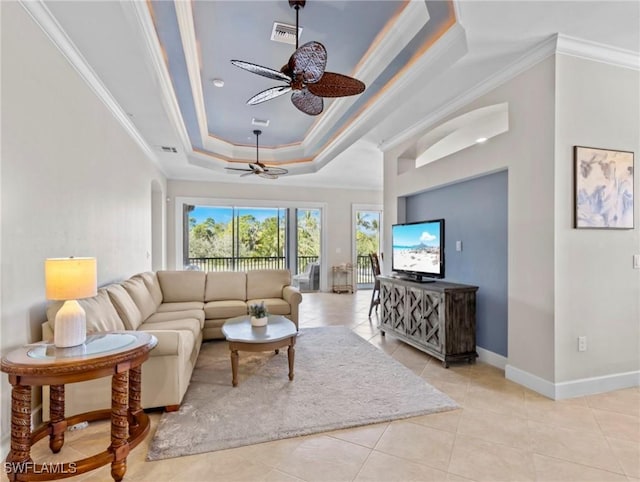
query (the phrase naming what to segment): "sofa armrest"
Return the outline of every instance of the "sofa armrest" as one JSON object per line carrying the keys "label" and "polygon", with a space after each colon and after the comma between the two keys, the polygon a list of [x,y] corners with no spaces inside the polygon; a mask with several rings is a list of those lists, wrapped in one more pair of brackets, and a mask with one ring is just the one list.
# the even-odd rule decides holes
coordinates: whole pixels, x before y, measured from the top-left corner
{"label": "sofa armrest", "polygon": [[299,305],[302,300],[302,296],[298,288],[288,285],[283,288],[283,298],[290,306],[290,312],[289,317],[295,325],[297,330],[299,329]]}
{"label": "sofa armrest", "polygon": [[184,344],[182,339],[181,341],[182,333],[178,330],[143,330],[147,333],[156,337],[158,342],[155,348],[150,353],[150,357],[165,356],[176,356],[180,355],[180,348]]}
{"label": "sofa armrest", "polygon": [[300,304],[302,300],[302,296],[298,288],[290,285],[283,288],[283,299],[291,305],[296,305]]}

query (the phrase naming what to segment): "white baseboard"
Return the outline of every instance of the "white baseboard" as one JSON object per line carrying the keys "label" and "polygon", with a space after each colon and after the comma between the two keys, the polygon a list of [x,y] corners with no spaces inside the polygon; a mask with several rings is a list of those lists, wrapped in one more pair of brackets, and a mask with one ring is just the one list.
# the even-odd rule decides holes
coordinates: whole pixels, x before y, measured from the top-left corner
{"label": "white baseboard", "polygon": [[539,377],[530,373],[507,364],[505,368],[505,378],[526,387],[551,399],[555,399],[555,387],[553,383]]}
{"label": "white baseboard", "polygon": [[527,387],[549,398],[556,400],[564,399],[606,392],[621,389],[640,386],[640,371],[627,372],[595,377],[573,380],[565,382],[554,383],[512,366],[508,364],[505,369],[505,377],[510,380]]}
{"label": "white baseboard", "polygon": [[476,351],[478,354],[478,360],[493,366],[504,371],[507,364],[507,358],[494,352],[488,350],[480,347],[476,347]]}
{"label": "white baseboard", "polygon": [[561,399],[578,397],[627,388],[640,386],[640,371],[634,371],[632,372],[620,373],[609,375],[581,379],[558,383],[556,385],[556,399]]}

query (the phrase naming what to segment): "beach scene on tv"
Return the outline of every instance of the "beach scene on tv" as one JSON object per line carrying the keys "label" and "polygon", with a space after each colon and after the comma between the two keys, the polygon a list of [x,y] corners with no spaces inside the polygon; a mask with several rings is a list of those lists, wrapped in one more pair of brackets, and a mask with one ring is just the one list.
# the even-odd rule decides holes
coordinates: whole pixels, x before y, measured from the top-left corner
{"label": "beach scene on tv", "polygon": [[419,224],[400,225],[394,226],[392,234],[393,247],[393,269],[420,272],[433,273],[440,274],[440,225],[437,223],[417,223]]}

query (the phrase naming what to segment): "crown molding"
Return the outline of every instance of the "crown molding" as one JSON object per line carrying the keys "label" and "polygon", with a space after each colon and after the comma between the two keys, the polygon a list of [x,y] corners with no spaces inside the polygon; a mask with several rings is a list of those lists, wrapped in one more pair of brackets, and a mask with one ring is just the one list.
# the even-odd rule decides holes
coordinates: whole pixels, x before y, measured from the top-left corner
{"label": "crown molding", "polygon": [[103,103],[143,152],[166,177],[166,174],[155,153],[139,132],[126,113],[118,103],[71,40],[48,8],[42,0],[35,0],[31,1],[19,0],[20,4],[42,30],[52,43],[63,55],[74,69]]}
{"label": "crown molding", "polygon": [[620,67],[635,70],[640,70],[640,53],[591,41],[568,36],[563,34],[557,34],[557,40],[556,53],[581,58]]}
{"label": "crown molding", "polygon": [[[352,74],[356,78],[369,85],[383,72],[402,50],[429,21],[430,17],[428,10],[424,2],[409,2],[395,19],[386,26],[384,30],[376,39]],[[358,99],[358,96],[341,98],[338,102],[334,101],[331,106],[313,126],[303,142],[306,153],[320,141]]]}
{"label": "crown molding", "polygon": [[[321,167],[332,159],[340,143],[347,142],[365,133],[366,129],[375,124],[379,118],[386,115],[397,107],[397,100],[418,81],[425,78],[433,78],[453,63],[459,60],[467,51],[466,32],[460,24],[456,23],[402,75],[385,91],[380,93],[385,95],[371,104],[360,116],[357,121],[351,124],[335,138],[331,142],[316,159]],[[421,129],[415,129],[420,134]]]}
{"label": "crown molding", "polygon": [[179,106],[161,47],[156,34],[155,27],[151,14],[146,2],[135,2],[122,2],[122,8],[131,15],[130,16],[140,28],[148,56],[151,62],[151,66],[157,77],[159,86],[166,111],[170,121],[174,127],[185,153],[191,151],[191,143]]}
{"label": "crown molding", "polygon": [[[375,45],[365,54],[364,59],[357,67],[354,74],[365,82],[370,82],[378,76],[416,34],[431,18],[424,2],[409,2],[376,40]],[[193,19],[193,12],[190,4],[176,4],[176,13],[187,66],[187,72],[192,90],[199,131],[204,149],[213,154],[213,158],[219,156],[237,158],[242,156],[246,148],[209,135],[205,104],[200,75],[196,34]],[[318,149],[321,153],[326,149],[326,145],[318,147],[319,143],[356,101],[358,97],[336,99],[323,115],[311,128],[307,135],[301,142],[286,146],[273,148],[273,159],[277,156],[285,161],[313,155]],[[358,123],[359,119],[350,122]]]}
{"label": "crown molding", "polygon": [[379,146],[380,150],[387,151],[395,148],[417,136],[422,134],[433,125],[475,100],[525,71],[554,53],[556,44],[556,35],[538,44],[518,59],[477,85],[466,91],[456,98],[442,106],[420,122],[403,131],[386,141],[382,142]]}
{"label": "crown molding", "polygon": [[192,6],[191,2],[174,2],[179,31],[187,69],[187,75],[189,79],[201,140],[204,145],[207,141],[208,135],[208,124],[205,105],[203,88],[200,74],[202,70],[199,55],[198,43],[196,36]]}
{"label": "crown molding", "polygon": [[423,120],[386,141],[382,142],[379,147],[383,152],[393,149],[419,135],[444,118],[452,114],[466,105],[510,80],[552,55],[557,54],[568,55],[625,68],[640,69],[640,56],[635,52],[580,39],[560,34],[555,34],[536,45],[516,60],[495,74],[465,92],[450,102],[444,105]]}

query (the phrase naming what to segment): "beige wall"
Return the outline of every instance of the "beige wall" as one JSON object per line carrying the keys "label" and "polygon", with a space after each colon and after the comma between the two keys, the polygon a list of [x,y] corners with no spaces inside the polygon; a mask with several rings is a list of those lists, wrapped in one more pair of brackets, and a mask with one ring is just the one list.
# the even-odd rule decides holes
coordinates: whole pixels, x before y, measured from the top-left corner
{"label": "beige wall", "polygon": [[[98,265],[98,282],[102,285],[151,268],[151,213],[152,181],[166,191],[166,180],[56,48],[52,44],[19,4],[12,2],[1,2],[2,64],[1,236],[1,293],[0,350],[4,354],[16,347],[41,339],[40,324],[45,318],[44,261],[46,257],[96,256]],[[7,451],[10,431],[10,392],[7,379],[3,374],[0,414],[3,458]]]}
{"label": "beige wall", "polygon": [[[192,198],[226,200],[236,200],[242,203],[253,200],[269,202],[304,203],[316,204],[321,203],[326,205],[325,215],[324,238],[327,244],[326,249],[327,259],[324,264],[328,267],[345,262],[351,261],[352,239],[352,204],[382,204],[382,191],[297,187],[279,187],[276,181],[267,181],[263,184],[243,184],[181,181],[168,181],[168,195],[170,199],[167,208],[168,215],[167,220],[168,231],[167,240],[167,265],[171,268],[176,267],[176,235],[175,204],[176,198]],[[330,281],[326,273],[324,286],[331,286]]]}
{"label": "beige wall", "polygon": [[[385,153],[384,199],[385,203],[385,231],[389,233],[391,224],[402,221],[393,210],[403,210],[393,199],[507,168],[508,172],[508,321],[508,363],[546,380],[554,380],[554,242],[553,230],[554,208],[554,140],[555,63],[553,58],[549,58],[451,115],[452,118],[478,108],[504,102],[509,104],[509,131],[493,138],[485,144],[476,145],[417,169],[413,168],[397,175],[397,158],[408,146],[401,147]],[[387,240],[386,251],[391,250]]]}
{"label": "beige wall", "polygon": [[[637,199],[639,174],[636,168],[635,230],[573,230],[573,171],[572,148],[576,145],[621,149],[640,153],[640,122],[639,73],[635,71],[557,54],[541,62],[450,116],[454,117],[482,106],[503,102],[509,103],[509,131],[492,139],[484,145],[476,145],[428,165],[398,174],[398,163],[405,167],[408,161],[398,158],[412,146],[411,141],[385,153],[385,232],[396,221],[403,221],[403,196],[453,183],[504,168],[508,168],[508,304],[508,349],[507,372],[552,396],[564,397],[580,394],[579,390],[606,389],[608,385],[596,377],[619,380],[619,385],[637,384],[640,361],[640,271],[632,269],[632,255],[640,252],[640,211]],[[588,336],[588,351],[577,352],[577,336]]]}
{"label": "beige wall", "polygon": [[[557,82],[556,189],[555,248],[556,268],[556,362],[555,377],[558,382],[640,370],[640,270],[633,268],[632,255],[640,253],[640,175],[638,170],[640,147],[640,73],[636,71],[566,56],[557,56]],[[635,191],[634,230],[613,230],[573,229],[573,149],[574,145],[631,151],[635,152]],[[577,352],[577,336],[587,336],[587,352]]]}

